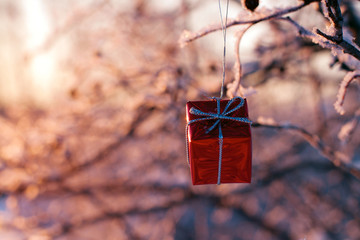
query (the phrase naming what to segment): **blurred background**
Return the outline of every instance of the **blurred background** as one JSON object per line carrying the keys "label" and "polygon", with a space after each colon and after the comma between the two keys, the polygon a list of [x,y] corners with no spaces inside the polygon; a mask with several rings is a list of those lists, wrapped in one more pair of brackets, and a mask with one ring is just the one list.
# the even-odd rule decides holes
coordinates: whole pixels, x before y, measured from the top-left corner
{"label": "blurred background", "polygon": [[[360,239],[360,181],[347,169],[337,167],[332,157],[340,156],[344,164],[360,170],[360,133],[356,126],[359,120],[359,84],[355,81],[349,85],[344,105],[345,115],[339,115],[333,108],[340,82],[348,71],[356,69],[358,61],[353,66],[332,56],[331,52],[299,37],[296,29],[286,22],[270,21],[259,23],[244,34],[240,49],[244,75],[242,85],[255,88],[256,93],[247,97],[250,119],[257,123],[287,126],[292,123],[310,134],[285,128],[272,128],[259,124],[253,126],[253,175],[251,184],[235,184],[192,186],[185,153],[185,103],[190,100],[203,100],[219,95],[222,72],[222,35],[220,31],[207,35],[181,48],[178,42],[184,30],[197,31],[220,22],[217,0],[133,0],[84,0],[80,1],[0,0],[0,240],[95,239],[222,239],[303,239],[312,240],[335,239]],[[326,21],[317,2],[291,15],[293,19],[309,30],[326,27]],[[342,9],[347,33],[359,45],[360,9],[358,1],[342,0]],[[226,83],[233,82],[235,34],[242,26],[228,28]],[[256,11],[271,11],[297,5],[300,1],[263,0]],[[230,2],[229,18],[235,18],[245,11],[238,0]],[[321,139],[321,145],[312,144],[314,139]]]}

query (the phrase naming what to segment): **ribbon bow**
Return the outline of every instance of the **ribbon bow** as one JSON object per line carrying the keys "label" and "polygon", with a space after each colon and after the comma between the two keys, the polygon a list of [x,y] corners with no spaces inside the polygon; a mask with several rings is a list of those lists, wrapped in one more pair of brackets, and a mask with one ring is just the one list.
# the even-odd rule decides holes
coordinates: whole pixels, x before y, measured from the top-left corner
{"label": "ribbon bow", "polygon": [[[252,123],[249,119],[242,117],[229,117],[228,115],[242,107],[244,104],[244,99],[240,97],[235,97],[229,101],[226,106],[223,112],[221,114],[220,106],[220,102],[221,98],[212,98],[217,100],[217,113],[208,113],[204,112],[192,107],[189,112],[192,114],[199,116],[204,116],[204,118],[195,119],[188,122],[186,128],[186,134],[188,134],[188,129],[189,125],[195,122],[210,120],[217,120],[211,127],[207,129],[206,134],[213,130],[219,124],[219,158],[218,177],[217,184],[220,185],[221,175],[222,152],[223,142],[223,136],[221,126],[221,120],[229,120],[247,123]],[[238,99],[240,99],[240,103],[230,110],[227,109]],[[187,160],[189,164],[188,142],[188,138],[186,138],[186,144]]]}

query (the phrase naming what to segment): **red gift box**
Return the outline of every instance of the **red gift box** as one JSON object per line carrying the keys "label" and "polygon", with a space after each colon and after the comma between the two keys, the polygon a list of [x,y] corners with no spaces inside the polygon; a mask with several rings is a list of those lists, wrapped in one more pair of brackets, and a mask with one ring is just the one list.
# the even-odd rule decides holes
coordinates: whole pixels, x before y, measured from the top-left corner
{"label": "red gift box", "polygon": [[246,99],[236,97],[231,100],[221,100],[218,98],[208,101],[189,101],[186,106],[187,118],[187,156],[190,167],[193,185],[229,183],[251,183],[251,177],[252,153],[250,122],[247,118],[248,114]]}

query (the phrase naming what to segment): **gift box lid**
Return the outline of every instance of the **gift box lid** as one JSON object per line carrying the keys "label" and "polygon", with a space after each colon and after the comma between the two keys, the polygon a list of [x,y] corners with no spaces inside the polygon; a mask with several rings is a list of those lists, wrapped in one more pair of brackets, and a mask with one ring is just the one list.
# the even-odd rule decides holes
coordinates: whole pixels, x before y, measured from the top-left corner
{"label": "gift box lid", "polygon": [[[204,139],[214,138],[218,138],[219,134],[218,125],[211,131],[207,133],[207,129],[211,128],[211,126],[218,120],[213,119],[209,120],[194,122],[189,125],[188,136],[189,141]],[[244,137],[251,137],[250,125],[247,123],[231,120],[221,119],[221,123],[222,131],[224,138],[235,137],[233,138]],[[186,106],[186,110],[187,122],[192,120],[204,118],[205,116],[196,115],[191,113],[189,109],[194,108],[206,113],[212,113],[217,114],[217,104],[216,100],[210,100],[206,101],[191,101],[187,102]],[[243,106],[227,115],[229,117],[248,117],[248,111],[246,99],[245,98]],[[230,100],[220,100],[220,113],[224,113],[223,112],[226,106]],[[241,99],[236,99],[229,107],[227,112],[235,108],[240,103]]]}

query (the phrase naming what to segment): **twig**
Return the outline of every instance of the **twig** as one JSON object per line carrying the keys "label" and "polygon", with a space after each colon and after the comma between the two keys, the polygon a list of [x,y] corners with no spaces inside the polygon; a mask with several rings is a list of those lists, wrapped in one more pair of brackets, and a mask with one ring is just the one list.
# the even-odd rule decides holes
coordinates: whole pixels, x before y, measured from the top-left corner
{"label": "twig", "polygon": [[353,80],[357,78],[360,78],[360,70],[358,70],[356,71],[350,72],[346,74],[340,85],[340,87],[338,91],[337,98],[336,102],[334,103],[334,107],[339,114],[343,115],[345,112],[343,105],[345,97],[347,90],[348,87]]}
{"label": "twig", "polygon": [[355,130],[359,124],[360,120],[360,107],[355,113],[351,120],[342,126],[338,134],[338,138],[344,143],[346,143],[350,140],[353,135],[355,131]]}
{"label": "twig", "polygon": [[334,33],[333,36],[332,36],[335,42],[340,43],[343,39],[343,32],[342,27],[343,23],[343,19],[338,1],[339,0],[322,0],[323,3],[326,7],[325,12],[324,10],[325,16],[331,23],[332,29]]}
{"label": "twig", "polygon": [[[227,25],[225,26],[228,28],[232,26],[238,25],[251,24],[255,24],[259,22],[277,18],[286,14],[297,11],[308,5],[309,3],[305,1],[305,2],[297,6],[281,10],[267,16],[260,18],[249,20],[229,20]],[[183,46],[189,43],[210,33],[221,30],[221,26],[217,25],[213,26],[211,26],[200,31],[196,33],[192,33],[188,31],[184,31],[179,41],[181,46]]]}
{"label": "twig", "polygon": [[303,128],[295,125],[289,124],[271,124],[265,123],[265,124],[257,122],[253,122],[251,127],[262,127],[276,129],[283,129],[296,131],[298,133],[312,146],[316,149],[327,159],[332,162],[335,166],[340,168],[350,173],[354,176],[360,181],[360,169],[357,168],[351,165],[346,163],[349,158],[340,152],[332,150],[329,146],[325,145],[321,139],[316,135],[309,132]]}
{"label": "twig", "polygon": [[298,29],[299,35],[305,38],[309,39],[313,42],[325,48],[327,48],[331,50],[333,49],[337,49],[341,50],[345,53],[347,53],[360,60],[360,50],[350,43],[345,40],[344,39],[339,42],[337,42],[337,38],[333,37],[335,36],[330,36],[322,32],[318,29],[316,30],[316,34],[304,28],[296,22],[289,17],[288,17],[277,18],[280,20],[285,20],[289,22]]}
{"label": "twig", "polygon": [[297,28],[299,35],[305,38],[307,38],[314,42],[315,43],[325,48],[331,49],[332,48],[340,48],[335,44],[331,43],[330,41],[326,41],[325,39],[320,38],[314,33],[306,29],[293,20],[292,18],[288,17],[283,17],[279,18],[276,19],[280,20],[284,20],[287,21]]}
{"label": "twig", "polygon": [[240,46],[241,40],[243,36],[248,29],[254,25],[255,24],[250,24],[245,28],[238,32],[237,38],[235,44],[236,61],[234,65],[234,72],[235,78],[233,83],[231,83],[235,85],[234,86],[231,92],[231,97],[236,96],[238,91],[241,84],[242,72],[242,68],[240,56]]}
{"label": "twig", "polygon": [[359,60],[360,62],[360,50],[352,44],[345,40],[344,40],[339,43],[339,44],[343,50],[345,54],[346,53],[347,53],[353,56]]}

